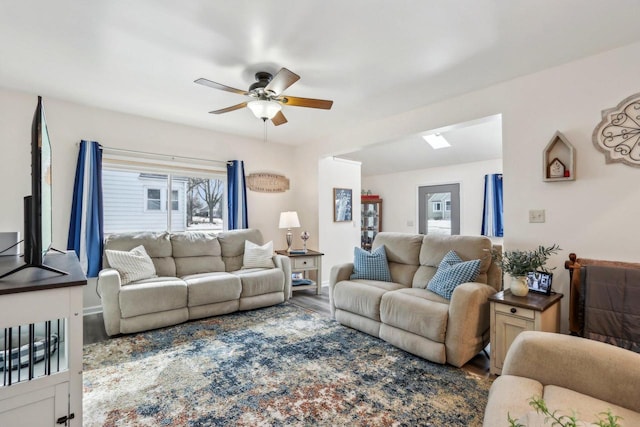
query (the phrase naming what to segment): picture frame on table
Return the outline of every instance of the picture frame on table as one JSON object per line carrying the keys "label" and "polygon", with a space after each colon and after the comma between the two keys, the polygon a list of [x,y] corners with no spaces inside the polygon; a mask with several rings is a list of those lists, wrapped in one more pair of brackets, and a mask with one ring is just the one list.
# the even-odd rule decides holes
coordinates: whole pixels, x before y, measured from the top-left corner
{"label": "picture frame on table", "polygon": [[529,272],[527,275],[527,284],[530,291],[541,293],[546,295],[550,295],[552,288],[552,282],[553,274],[541,271],[537,271],[533,272]]}
{"label": "picture frame on table", "polygon": [[347,222],[352,220],[352,208],[353,204],[352,189],[340,188],[333,188],[334,204],[334,222]]}

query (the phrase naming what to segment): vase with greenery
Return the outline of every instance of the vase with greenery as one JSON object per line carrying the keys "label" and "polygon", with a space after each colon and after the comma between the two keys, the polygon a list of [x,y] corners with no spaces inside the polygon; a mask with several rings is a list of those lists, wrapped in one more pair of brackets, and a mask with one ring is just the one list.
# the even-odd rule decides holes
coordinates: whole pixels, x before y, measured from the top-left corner
{"label": "vase with greenery", "polygon": [[562,249],[556,244],[553,245],[548,247],[540,246],[534,250],[508,250],[494,257],[496,264],[501,268],[503,272],[509,275],[512,279],[510,288],[512,293],[517,296],[525,296],[528,292],[528,287],[526,283],[526,276],[529,272],[542,271],[548,273],[551,271],[544,266],[551,255],[556,253]]}

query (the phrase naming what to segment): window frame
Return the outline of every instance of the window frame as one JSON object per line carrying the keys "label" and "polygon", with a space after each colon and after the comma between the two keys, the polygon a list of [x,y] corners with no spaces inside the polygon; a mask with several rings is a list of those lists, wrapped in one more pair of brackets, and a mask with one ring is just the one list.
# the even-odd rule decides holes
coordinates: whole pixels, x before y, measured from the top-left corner
{"label": "window frame", "polygon": [[[143,185],[144,193],[144,212],[162,212],[166,209],[163,209],[163,189],[152,186]],[[149,195],[149,191],[159,191],[159,199],[150,198]],[[158,209],[153,209],[149,207],[149,202],[158,200]]]}
{"label": "window frame", "polygon": [[[131,152],[135,155],[128,155],[103,153],[103,170],[118,171],[141,174],[154,174],[166,176],[166,184],[159,187],[151,183],[143,183],[143,211],[157,214],[166,213],[166,224],[164,232],[210,231],[200,229],[190,230],[188,220],[190,218],[186,201],[187,196],[184,192],[186,188],[174,188],[173,181],[177,178],[183,179],[196,178],[215,180],[221,181],[222,198],[219,202],[222,218],[222,230],[209,230],[213,233],[228,230],[227,210],[225,208],[228,196],[227,191],[227,183],[226,162],[204,161],[193,159],[179,158],[179,160],[189,160],[185,162],[176,160],[173,156],[170,160],[159,161],[153,158],[149,158],[143,153]],[[148,209],[148,192],[151,189],[161,190],[160,210]],[[181,207],[187,220],[184,230],[172,230],[173,225],[172,214],[180,213]],[[105,235],[126,231],[105,229]],[[154,226],[139,231],[158,231]],[[173,200],[175,191],[177,198]],[[172,208],[177,204],[177,209]],[[154,158],[154,155],[147,155]],[[224,164],[225,168],[220,167]]]}
{"label": "window frame", "polygon": [[[180,211],[180,207],[181,193],[180,189],[175,189],[171,188],[170,191],[171,196],[170,200],[171,210],[173,212],[178,212]],[[176,195],[175,200],[174,199],[173,194],[175,191]],[[174,209],[173,205],[175,202],[177,205]]]}

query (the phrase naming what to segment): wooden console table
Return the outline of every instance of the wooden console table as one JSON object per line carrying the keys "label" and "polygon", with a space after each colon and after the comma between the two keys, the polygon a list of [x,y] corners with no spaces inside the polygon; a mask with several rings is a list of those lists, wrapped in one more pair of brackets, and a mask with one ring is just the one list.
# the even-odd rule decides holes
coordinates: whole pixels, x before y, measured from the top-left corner
{"label": "wooden console table", "polygon": [[[3,377],[0,381],[0,426],[42,426],[47,425],[82,426],[82,405],[83,287],[87,281],[74,251],[61,254],[51,253],[46,255],[45,264],[69,273],[63,275],[36,268],[28,268],[0,280],[0,328],[7,337],[11,329],[20,331],[19,327],[33,330],[35,325],[56,323],[61,326],[56,330],[58,363],[56,368],[42,369],[44,373],[39,375],[17,377],[19,371],[28,371],[30,367],[12,370],[11,375],[17,379],[9,380],[9,370],[3,370]],[[0,258],[0,274],[12,270],[23,263],[18,256]],[[34,370],[40,364],[45,364],[46,360],[40,362],[31,361]],[[21,341],[22,346],[28,348],[34,343]],[[0,343],[0,351],[4,350],[5,343]],[[11,349],[7,348],[6,356],[11,354]],[[47,358],[53,358],[50,351]]]}

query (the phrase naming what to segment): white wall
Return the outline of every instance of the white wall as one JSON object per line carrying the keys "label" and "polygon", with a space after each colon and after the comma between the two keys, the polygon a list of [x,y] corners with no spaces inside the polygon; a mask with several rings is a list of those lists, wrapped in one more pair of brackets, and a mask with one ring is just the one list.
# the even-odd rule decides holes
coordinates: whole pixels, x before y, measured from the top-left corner
{"label": "white wall", "polygon": [[[82,139],[95,140],[107,147],[154,153],[225,161],[234,159],[245,160],[245,174],[256,172],[272,172],[290,176],[294,170],[290,165],[291,148],[284,145],[237,137],[201,129],[66,102],[43,96],[52,148],[53,200],[53,247],[66,249],[71,200],[78,148],[76,144]],[[37,95],[0,89],[0,182],[4,183],[0,191],[3,207],[0,219],[0,231],[23,231],[23,217],[22,198],[30,193],[30,137],[31,123],[37,100]],[[275,248],[284,237],[278,228],[279,212],[289,209],[297,181],[291,180],[291,191],[283,193],[266,193],[248,192],[249,225],[262,231],[266,241],[274,240]],[[85,290],[84,307],[99,305],[94,285],[90,284]]]}
{"label": "white wall", "polygon": [[[283,238],[277,227],[279,211],[296,207],[301,213],[301,221],[306,224],[318,223],[317,228],[308,227],[313,242],[319,242],[319,249],[326,253],[325,268],[330,268],[334,252],[341,261],[359,242],[358,227],[334,229],[324,206],[336,179],[330,167],[322,167],[325,157],[422,131],[502,113],[503,141],[503,173],[505,177],[505,247],[526,249],[542,244],[557,243],[565,250],[551,260],[551,266],[557,268],[553,288],[568,295],[568,275],[562,266],[570,251],[582,257],[638,261],[637,243],[640,236],[634,221],[640,216],[640,189],[637,185],[640,169],[620,164],[605,164],[604,157],[591,143],[591,134],[601,117],[601,111],[614,106],[629,95],[640,92],[640,42],[628,46],[492,86],[391,117],[356,126],[325,141],[322,147],[302,146],[294,150],[207,131],[53,100],[45,99],[54,153],[54,242],[59,247],[65,243],[77,142],[82,138],[95,139],[110,147],[226,160],[236,158],[245,159],[247,172],[265,170],[292,175],[292,191],[277,195],[250,193],[252,225],[262,230],[266,238]],[[1,168],[3,211],[0,220],[0,231],[13,231],[22,229],[22,197],[29,193],[29,132],[36,96],[0,90],[0,144],[2,148]],[[561,130],[576,149],[576,182],[542,182],[542,151],[556,130]],[[528,209],[546,209],[547,223],[528,224]],[[359,179],[348,174],[355,194],[360,192]],[[563,324],[565,328],[568,300],[563,298]],[[336,186],[350,186],[336,181]]]}
{"label": "white wall", "polygon": [[[431,129],[502,113],[503,141],[503,162],[505,209],[505,248],[510,249],[525,249],[557,242],[564,250],[551,259],[550,267],[555,267],[554,288],[566,295],[562,302],[563,329],[567,331],[568,293],[568,274],[562,266],[570,251],[584,257],[638,262],[640,255],[637,249],[640,233],[634,219],[640,217],[640,169],[620,164],[605,164],[604,154],[595,149],[590,136],[601,118],[601,111],[615,106],[626,97],[640,91],[637,77],[640,73],[640,42],[496,85],[391,117],[354,128],[327,141],[323,151],[327,154],[343,153],[368,145]],[[576,149],[576,180],[567,182],[542,182],[542,151],[557,130],[563,132]],[[528,213],[529,209],[546,209],[546,223],[529,224]]]}
{"label": "white wall", "polygon": [[[481,231],[483,204],[484,180],[484,174],[502,173],[502,159],[493,160],[443,167],[410,171],[398,173],[363,177],[362,182],[362,188],[371,189],[374,194],[379,194],[383,201],[382,231],[389,231],[418,233],[418,210],[417,201],[418,187],[422,186],[455,183],[460,183],[461,214],[460,235],[479,235]],[[413,225],[407,225],[410,221]]]}
{"label": "white wall", "polygon": [[[330,270],[333,265],[352,261],[354,246],[360,246],[360,211],[361,207],[360,198],[361,189],[360,180],[360,163],[330,158],[324,158],[319,161],[318,176],[324,177],[318,183],[318,207],[319,249],[325,254],[323,258],[323,281],[328,283]],[[333,188],[352,188],[352,222],[334,222]]]}

